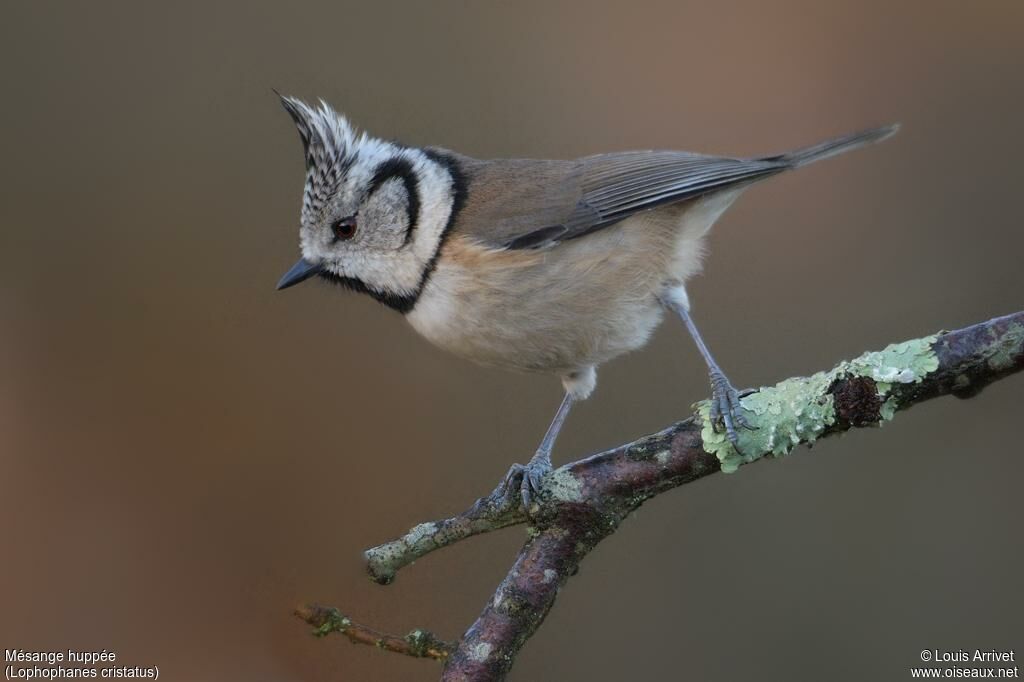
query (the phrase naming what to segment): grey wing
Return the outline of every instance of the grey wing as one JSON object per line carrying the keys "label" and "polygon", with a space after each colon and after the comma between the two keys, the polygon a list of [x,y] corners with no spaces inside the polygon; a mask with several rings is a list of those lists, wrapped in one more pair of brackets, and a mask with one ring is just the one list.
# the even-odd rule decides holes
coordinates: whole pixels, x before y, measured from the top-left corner
{"label": "grey wing", "polygon": [[[639,212],[745,184],[888,138],[898,130],[898,125],[890,125],[836,137],[814,145],[779,155],[748,159],[727,158],[672,151],[643,151],[597,155],[570,162],[528,161],[484,162],[480,177],[490,179],[479,186],[491,191],[475,191],[483,197],[476,205],[489,207],[477,210],[476,233],[490,243],[513,249],[540,248],[582,236],[625,219]],[[507,194],[507,200],[494,196],[497,187],[501,194]]]}
{"label": "grey wing", "polygon": [[772,175],[791,167],[789,161],[781,157],[757,159],[736,159],[670,151],[640,151],[599,155],[580,159],[572,174],[578,182],[576,200],[559,224],[538,225],[535,229],[508,239],[502,246],[513,249],[538,248],[582,236],[620,221],[636,213],[705,194]]}

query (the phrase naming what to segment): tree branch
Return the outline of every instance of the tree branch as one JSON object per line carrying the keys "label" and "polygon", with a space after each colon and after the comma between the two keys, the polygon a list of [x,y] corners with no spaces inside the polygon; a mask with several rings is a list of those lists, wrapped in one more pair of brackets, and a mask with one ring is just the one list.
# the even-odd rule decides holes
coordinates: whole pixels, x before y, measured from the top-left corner
{"label": "tree branch", "polygon": [[403,637],[380,632],[352,621],[336,609],[313,604],[296,608],[295,615],[314,627],[313,636],[324,637],[332,633],[342,634],[353,643],[372,645],[385,650],[414,657],[429,658],[441,661],[445,661],[454,649],[454,644],[437,639],[430,631],[415,629]]}
{"label": "tree branch", "polygon": [[[948,394],[963,398],[973,397],[987,385],[1024,368],[1024,311],[962,329],[889,346],[809,377],[791,378],[742,398],[745,416],[755,429],[741,431],[738,451],[709,422],[707,401],[699,404],[696,414],[659,432],[551,471],[534,505],[526,511],[506,505],[498,489],[456,517],[416,526],[400,538],[365,552],[370,577],[383,584],[392,581],[397,571],[427,553],[474,535],[521,523],[530,523],[530,535],[511,569],[474,624],[453,648],[438,642],[445,664],[442,681],[503,680],[522,646],[543,622],[561,586],[574,574],[581,560],[648,498],[718,471],[731,472],[766,455],[784,456],[797,446],[855,428],[876,425],[919,402]],[[380,645],[380,638],[353,636],[351,622],[339,629],[352,639],[407,653],[401,646]],[[322,630],[326,621],[305,619]]]}
{"label": "tree branch", "polygon": [[520,506],[510,506],[497,489],[490,496],[480,499],[469,509],[454,517],[438,521],[418,524],[400,538],[367,550],[363,553],[371,579],[380,584],[390,584],[398,570],[431,552],[472,536],[525,522],[528,517]]}

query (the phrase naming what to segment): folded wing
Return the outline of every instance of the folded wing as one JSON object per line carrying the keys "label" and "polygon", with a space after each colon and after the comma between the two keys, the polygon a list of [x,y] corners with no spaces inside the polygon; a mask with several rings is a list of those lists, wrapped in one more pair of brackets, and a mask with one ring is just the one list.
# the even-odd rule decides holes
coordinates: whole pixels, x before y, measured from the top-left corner
{"label": "folded wing", "polygon": [[788,162],[778,158],[749,160],[707,156],[683,152],[663,151],[643,151],[600,155],[580,159],[572,172],[578,183],[577,200],[560,224],[540,226],[536,229],[510,238],[502,246],[514,249],[546,247],[561,241],[580,237],[620,221],[642,211],[693,198],[718,190],[759,179],[789,168]]}

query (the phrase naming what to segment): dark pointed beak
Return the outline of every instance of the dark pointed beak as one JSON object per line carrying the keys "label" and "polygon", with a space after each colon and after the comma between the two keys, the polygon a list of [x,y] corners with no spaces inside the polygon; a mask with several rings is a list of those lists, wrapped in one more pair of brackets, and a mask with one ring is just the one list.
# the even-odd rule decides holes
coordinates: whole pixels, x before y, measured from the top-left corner
{"label": "dark pointed beak", "polygon": [[277,285],[277,290],[282,290],[302,282],[320,273],[323,269],[322,265],[310,263],[304,259],[300,259],[280,280]]}

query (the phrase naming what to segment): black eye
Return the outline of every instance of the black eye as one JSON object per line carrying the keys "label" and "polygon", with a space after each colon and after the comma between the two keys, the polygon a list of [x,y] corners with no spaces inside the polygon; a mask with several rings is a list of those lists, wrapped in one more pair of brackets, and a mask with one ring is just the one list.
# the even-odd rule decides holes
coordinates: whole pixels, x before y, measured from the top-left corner
{"label": "black eye", "polygon": [[356,233],[356,219],[353,215],[352,217],[341,219],[334,222],[331,227],[336,241],[343,240],[350,240]]}

